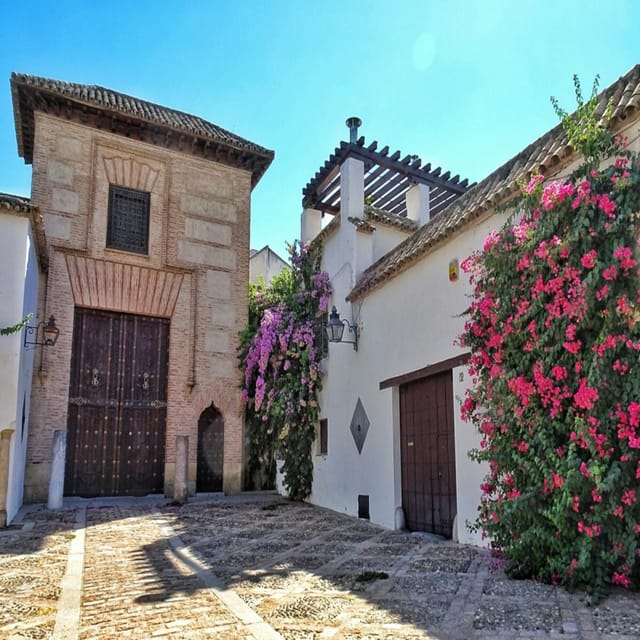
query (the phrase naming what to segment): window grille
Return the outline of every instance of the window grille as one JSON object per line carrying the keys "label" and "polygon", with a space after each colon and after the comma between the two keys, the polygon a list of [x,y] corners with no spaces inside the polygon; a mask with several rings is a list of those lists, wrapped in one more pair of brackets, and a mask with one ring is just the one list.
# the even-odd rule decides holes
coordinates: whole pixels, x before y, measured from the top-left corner
{"label": "window grille", "polygon": [[149,193],[112,185],[110,185],[109,194],[109,203],[106,247],[143,254],[148,254],[149,217],[150,199]]}
{"label": "window grille", "polygon": [[328,454],[328,419],[321,419],[319,422],[319,434],[318,451],[318,455],[324,455]]}

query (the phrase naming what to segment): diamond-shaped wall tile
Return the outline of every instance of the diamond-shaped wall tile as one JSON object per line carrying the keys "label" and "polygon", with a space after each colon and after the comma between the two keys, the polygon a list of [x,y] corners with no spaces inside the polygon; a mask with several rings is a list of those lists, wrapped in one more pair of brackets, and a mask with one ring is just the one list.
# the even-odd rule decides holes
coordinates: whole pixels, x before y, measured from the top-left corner
{"label": "diamond-shaped wall tile", "polygon": [[360,398],[358,398],[350,426],[350,429],[359,453],[360,454],[364,445],[369,427],[370,423]]}

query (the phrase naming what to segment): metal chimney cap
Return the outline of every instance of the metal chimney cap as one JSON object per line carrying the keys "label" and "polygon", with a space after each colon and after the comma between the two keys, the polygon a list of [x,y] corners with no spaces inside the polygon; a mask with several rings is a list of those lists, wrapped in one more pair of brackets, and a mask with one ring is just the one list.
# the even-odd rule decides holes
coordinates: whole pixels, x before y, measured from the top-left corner
{"label": "metal chimney cap", "polygon": [[349,128],[350,134],[350,143],[356,143],[358,136],[358,128],[362,123],[361,119],[357,117],[353,116],[346,120],[346,124]]}

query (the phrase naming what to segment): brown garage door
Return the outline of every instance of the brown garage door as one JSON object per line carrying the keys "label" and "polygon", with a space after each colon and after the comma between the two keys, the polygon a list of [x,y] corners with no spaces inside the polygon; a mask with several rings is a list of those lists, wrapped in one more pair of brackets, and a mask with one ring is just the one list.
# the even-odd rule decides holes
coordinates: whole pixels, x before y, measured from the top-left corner
{"label": "brown garage door", "polygon": [[169,321],[164,319],[76,308],[75,316],[68,414],[68,430],[65,481],[65,495],[83,496],[142,495],[163,491],[166,420]]}
{"label": "brown garage door", "polygon": [[400,386],[400,417],[402,484],[402,497],[406,526],[411,530],[432,532],[450,538],[456,513],[455,452],[453,411],[452,371],[448,371]]}

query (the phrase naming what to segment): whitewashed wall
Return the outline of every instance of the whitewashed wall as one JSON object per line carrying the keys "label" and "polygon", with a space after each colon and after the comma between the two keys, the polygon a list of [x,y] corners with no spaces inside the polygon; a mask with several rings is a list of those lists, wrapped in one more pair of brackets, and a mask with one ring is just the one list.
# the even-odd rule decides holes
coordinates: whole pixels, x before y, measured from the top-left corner
{"label": "whitewashed wall", "polygon": [[[23,350],[24,331],[0,337],[0,430],[9,429],[15,430],[11,439],[9,462],[9,477],[7,497],[7,523],[11,522],[22,504],[27,436],[29,401],[34,351]],[[4,273],[0,281],[0,327],[13,326],[31,311],[35,323],[38,282],[38,269],[36,253],[32,240],[29,218],[20,216],[1,214],[0,219],[0,272]]]}
{"label": "whitewashed wall", "polygon": [[[370,495],[370,520],[388,527],[396,527],[396,509],[401,506],[398,388],[379,390],[379,382],[460,355],[461,351],[453,342],[463,329],[464,319],[461,315],[469,303],[469,288],[463,276],[456,282],[449,282],[448,271],[450,259],[461,261],[482,244],[489,231],[501,223],[501,219],[492,218],[470,228],[430,254],[410,269],[367,296],[359,303],[352,305],[344,301],[349,289],[350,265],[344,259],[348,254],[341,235],[342,228],[325,242],[324,267],[330,274],[335,293],[333,299],[342,317],[356,320],[361,328],[358,353],[347,344],[331,344],[326,364],[327,374],[321,400],[322,417],[328,418],[328,455],[315,457],[312,503],[357,516],[358,494]],[[484,468],[468,459],[467,452],[479,444],[475,429],[461,420],[458,405],[470,380],[463,366],[453,371],[455,406],[456,468],[458,504],[457,529],[453,536],[463,542],[480,543],[479,538],[468,531],[464,522],[475,519]],[[357,450],[349,428],[358,397],[362,402],[371,423],[361,455]]]}
{"label": "whitewashed wall", "polygon": [[376,261],[387,253],[401,242],[405,240],[411,234],[377,223],[373,223],[376,227],[376,231],[373,235],[373,261]]}

